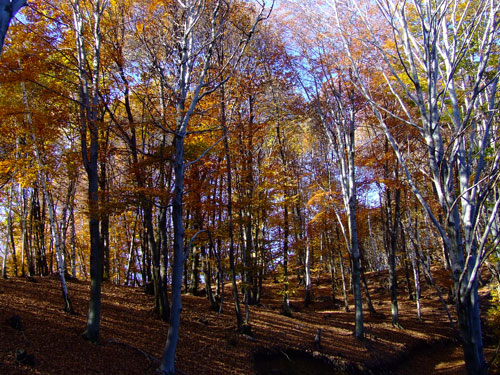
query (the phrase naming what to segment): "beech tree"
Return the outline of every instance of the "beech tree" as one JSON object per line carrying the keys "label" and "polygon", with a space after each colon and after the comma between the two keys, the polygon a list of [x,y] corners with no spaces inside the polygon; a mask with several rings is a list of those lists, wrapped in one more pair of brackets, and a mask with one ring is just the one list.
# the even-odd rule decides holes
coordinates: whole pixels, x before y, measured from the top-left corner
{"label": "beech tree", "polygon": [[229,68],[237,64],[242,54],[257,26],[264,18],[265,3],[261,4],[254,22],[249,27],[235,50],[231,52],[226,64],[215,76],[211,76],[209,71],[214,55],[214,49],[217,42],[221,37],[231,9],[231,2],[220,0],[212,2],[201,0],[189,0],[185,2],[178,1],[173,4],[174,34],[174,44],[171,48],[173,55],[173,62],[170,66],[173,76],[167,75],[167,71],[162,69],[163,81],[172,92],[175,105],[175,124],[172,128],[173,134],[173,154],[172,159],[174,174],[174,191],[172,203],[172,217],[174,232],[174,251],[172,283],[172,298],[169,330],[160,368],[162,375],[174,374],[175,370],[174,363],[175,354],[179,333],[181,305],[181,288],[185,256],[184,251],[184,243],[185,231],[183,219],[183,209],[184,177],[186,165],[184,158],[184,145],[190,122],[200,101],[205,97],[215,91],[221,84],[220,77],[227,73],[226,80],[230,73]]}
{"label": "beech tree", "polygon": [[[360,252],[356,219],[357,191],[355,158],[356,146],[356,130],[361,122],[360,115],[364,106],[363,100],[351,83],[352,73],[338,54],[335,44],[327,40],[323,40],[325,35],[333,35],[327,30],[323,30],[325,20],[321,15],[313,13],[310,8],[303,7],[308,16],[305,24],[302,19],[301,32],[296,38],[301,50],[305,75],[302,84],[307,94],[314,112],[320,136],[326,138],[337,169],[339,184],[342,194],[342,200],[347,219],[344,234],[347,239],[347,247],[350,255],[352,267],[352,283],[354,295],[355,311],[355,336],[362,339],[364,335],[361,283],[361,273]],[[339,224],[343,225],[337,211]],[[318,23],[318,27],[310,26]]]}
{"label": "beech tree", "polygon": [[[81,4],[80,0],[75,0],[70,2],[72,6],[77,56],[77,65],[79,81],[80,121],[80,140],[83,163],[88,176],[88,199],[89,215],[91,291],[87,325],[84,335],[89,341],[96,342],[99,338],[100,319],[101,309],[101,288],[102,278],[99,220],[99,201],[98,192],[99,184],[98,165],[99,143],[99,106],[100,98],[99,94],[102,32],[101,31],[101,22],[102,16],[108,4],[107,0],[97,0],[90,4],[91,8],[87,11],[85,4]],[[91,28],[90,32],[91,38],[87,38],[86,22],[90,22]]]}
{"label": "beech tree", "polygon": [[[357,203],[356,188],[355,147],[355,132],[358,121],[358,113],[363,106],[353,87],[346,83],[348,79],[343,78],[343,73],[339,71],[333,72],[327,71],[328,67],[323,67],[326,82],[323,90],[317,91],[315,102],[319,119],[324,133],[327,137],[331,150],[334,155],[338,170],[344,208],[346,212],[349,242],[348,247],[352,265],[352,276],[355,306],[355,336],[362,339],[364,335],[361,284],[361,276],[360,253],[356,217],[356,207]],[[341,78],[336,79],[334,74]]]}
{"label": "beech tree", "polygon": [[[494,229],[500,205],[499,196],[492,194],[498,179],[500,155],[493,144],[498,125],[495,116],[499,103],[498,87],[499,75],[499,60],[494,57],[498,50],[500,23],[498,19],[500,4],[494,1],[464,2],[452,0],[399,2],[389,0],[376,2],[376,10],[368,3],[347,2],[344,6],[330,0],[344,51],[348,54],[358,88],[368,101],[395,153],[413,192],[420,202],[441,237],[450,263],[455,292],[458,323],[468,374],[485,374],[487,370],[483,350],[478,292],[478,274],[480,267],[499,243],[500,238]],[[426,172],[444,219],[439,221],[439,214],[422,194],[406,164],[404,152],[384,121],[386,112],[418,131],[427,148]],[[359,70],[361,59],[353,54],[354,35],[343,27],[341,21],[345,17],[351,17],[358,22],[365,45],[381,58],[380,73],[388,89],[397,100],[405,115],[398,116],[373,96],[374,89]],[[390,33],[386,34],[383,29],[387,27]]]}

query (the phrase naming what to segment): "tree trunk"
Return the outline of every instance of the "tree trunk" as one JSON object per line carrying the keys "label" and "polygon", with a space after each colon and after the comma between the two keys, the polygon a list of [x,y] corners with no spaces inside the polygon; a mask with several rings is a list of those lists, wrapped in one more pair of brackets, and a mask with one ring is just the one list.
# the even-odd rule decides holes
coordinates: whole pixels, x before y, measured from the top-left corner
{"label": "tree trunk", "polygon": [[193,247],[191,255],[191,278],[189,288],[189,293],[195,296],[197,295],[199,287],[200,275],[199,277],[200,263],[200,252],[198,248],[197,247]]}
{"label": "tree trunk", "polygon": [[288,207],[285,203],[284,212],[284,232],[283,255],[283,265],[284,281],[283,279],[284,287],[282,301],[283,314],[290,317],[292,314],[289,301],[289,294],[290,294],[289,290],[288,267],[288,240],[289,234]]}
{"label": "tree trunk", "polygon": [[109,193],[107,187],[108,184],[107,179],[107,167],[106,163],[109,156],[108,154],[109,132],[109,127],[105,131],[101,131],[101,143],[100,148],[102,154],[100,158],[99,165],[100,170],[99,183],[100,195],[99,193],[100,203],[100,236],[102,277],[104,281],[108,281],[110,278],[110,248],[109,243],[110,239],[109,228],[110,224],[108,203],[109,199]]}
{"label": "tree trunk", "polygon": [[404,264],[405,270],[405,276],[407,285],[408,297],[409,300],[413,300],[414,298],[410,273],[410,262],[409,264],[408,260],[410,257],[409,251],[407,247],[406,238],[402,222],[400,220],[399,225],[401,233],[401,242],[403,249],[403,254],[405,254]]}
{"label": "tree trunk", "polygon": [[2,265],[2,277],[3,279],[7,279],[8,275],[7,270],[7,260],[9,248],[10,240],[11,225],[12,209],[12,198],[13,190],[13,186],[12,182],[9,189],[8,198],[8,203],[7,201],[8,206],[7,219],[8,217],[7,224],[6,239],[5,244],[4,255]]}
{"label": "tree trunk", "polygon": [[311,276],[310,266],[311,260],[311,254],[310,247],[308,239],[306,239],[305,263],[305,297],[304,302],[306,307],[307,306],[311,303],[312,303],[314,299],[312,287]]}
{"label": "tree trunk", "polygon": [[346,283],[345,272],[343,259],[342,252],[343,251],[339,250],[339,261],[341,270],[342,282],[343,291],[344,303],[344,307],[346,312],[349,312],[349,305],[347,292]]}
{"label": "tree trunk", "polygon": [[129,233],[128,229],[127,232],[129,239],[129,253],[127,270],[125,280],[125,285],[129,286],[130,280],[130,276],[132,267],[135,266],[135,255],[134,257],[135,250],[135,240],[137,225],[137,217],[138,215],[136,214],[132,231],[133,232]]}
{"label": "tree trunk", "polygon": [[[212,275],[210,263],[210,258],[207,254],[206,247],[202,245],[200,248],[203,266],[202,266],[205,283],[205,293],[210,305],[210,308],[215,311],[218,311],[218,306],[214,298],[212,290]],[[210,238],[210,245],[208,254],[212,253],[212,242]]]}
{"label": "tree trunk", "polygon": [[[330,261],[329,265],[331,280],[331,289],[332,301],[335,306],[337,304],[336,291],[336,271],[334,253],[333,248],[330,244],[329,241],[326,241],[328,246],[330,250],[329,253],[329,257]],[[322,245],[323,243],[323,234],[321,238]]]}
{"label": "tree trunk", "polygon": [[25,269],[25,257],[27,261],[26,263],[29,264],[28,257],[27,245],[28,241],[28,227],[27,229],[28,204],[27,189],[23,188],[20,188],[20,199],[22,207],[20,218],[21,234],[21,276],[25,277],[26,274]]}
{"label": "tree trunk", "polygon": [[148,247],[152,255],[152,264],[153,268],[152,277],[155,301],[155,312],[162,320],[166,321],[168,318],[168,310],[164,288],[161,276],[160,252],[155,237],[153,225],[152,208],[150,200],[146,198],[146,202],[143,202],[144,222],[146,228],[146,232]]}
{"label": "tree trunk", "polygon": [[[173,159],[175,180],[174,185],[174,195],[172,205],[172,216],[174,231],[174,252],[172,282],[172,298],[168,334],[166,344],[163,353],[161,367],[162,374],[174,374],[174,361],[176,348],[179,336],[180,322],[180,315],[182,306],[181,297],[181,292],[184,262],[184,240],[185,234],[183,220],[183,206],[184,172],[184,134],[180,134],[176,133],[174,137],[174,155]],[[179,108],[178,115],[183,111],[184,107],[182,103]],[[178,118],[178,128],[181,127],[179,123],[183,120]]]}
{"label": "tree trunk", "polygon": [[[480,317],[479,299],[476,286],[469,296],[463,296],[463,298],[457,298],[457,311],[459,327],[462,340],[462,345],[465,357],[466,367],[467,374],[476,374],[480,375],[488,373],[483,352],[482,337],[482,331]],[[456,286],[458,290],[462,286]],[[477,283],[477,279],[472,282]]]}
{"label": "tree trunk", "polygon": [[223,130],[226,165],[227,191],[227,212],[229,224],[229,257],[232,281],[232,291],[234,302],[238,331],[243,331],[243,321],[240,306],[236,279],[236,275],[234,251],[234,229],[232,205],[232,170],[228,136],[228,132],[226,120],[226,114],[225,91],[224,84],[221,87],[221,125]]}
{"label": "tree trunk", "polygon": [[161,287],[161,295],[163,299],[162,304],[163,310],[159,311],[164,321],[168,321],[170,318],[170,307],[168,299],[168,295],[167,291],[168,285],[168,248],[167,215],[167,211],[166,202],[164,202],[164,206],[160,208],[159,213],[159,235],[160,241],[159,246],[161,261],[160,269]]}
{"label": "tree trunk", "polygon": [[[99,339],[101,307],[101,294],[102,276],[100,240],[98,204],[98,185],[97,158],[95,158],[95,163],[90,163],[87,170],[89,184],[88,191],[88,198],[90,215],[89,216],[90,246],[90,268],[91,288],[87,322],[86,329],[83,335],[86,339],[92,342],[97,342]],[[97,143],[97,139],[95,139],[95,146]],[[93,151],[97,154],[97,149]]]}
{"label": "tree trunk", "polygon": [[365,259],[362,259],[361,270],[361,277],[365,292],[366,301],[368,309],[371,314],[376,314],[376,311],[373,305],[368,286],[365,273],[364,260]]}
{"label": "tree trunk", "polygon": [[[101,39],[102,39],[100,26],[101,18],[107,3],[96,0],[92,5],[91,20],[85,20],[85,12],[82,8],[79,0],[73,0],[71,4],[73,12],[79,78],[80,102],[80,140],[82,157],[88,180],[88,199],[90,243],[90,268],[91,284],[90,299],[86,329],[83,336],[91,342],[97,342],[99,338],[101,307],[101,286],[102,280],[100,231],[99,224],[99,198],[98,194],[99,184],[98,156],[99,152],[99,136],[98,113],[100,101],[99,94]],[[89,46],[89,39],[84,36],[84,26],[87,22],[91,22],[92,36],[92,61],[90,65],[87,59],[87,50]]]}
{"label": "tree trunk", "polygon": [[347,190],[347,196],[343,198],[347,204],[345,204],[347,212],[352,266],[352,281],[355,309],[355,329],[354,333],[357,339],[363,338],[364,334],[364,327],[362,302],[361,283],[360,278],[361,274],[360,259],[360,252],[358,238],[356,219],[356,183],[355,179],[354,148],[354,120],[351,120],[349,127],[348,142],[345,143],[348,145],[347,170],[348,174],[346,177],[348,183],[344,190]]}

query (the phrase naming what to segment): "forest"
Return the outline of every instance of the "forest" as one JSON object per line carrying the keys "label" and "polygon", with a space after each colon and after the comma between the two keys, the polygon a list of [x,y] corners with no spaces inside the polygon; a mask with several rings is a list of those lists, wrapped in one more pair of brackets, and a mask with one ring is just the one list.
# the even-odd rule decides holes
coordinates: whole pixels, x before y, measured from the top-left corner
{"label": "forest", "polygon": [[[189,343],[179,339],[195,306],[234,325],[230,342],[258,341],[260,326],[252,322],[273,302],[277,310],[270,322],[305,322],[324,306],[347,319],[350,341],[369,350],[379,336],[375,322],[387,324],[395,335],[409,331],[408,310],[417,323],[427,320],[429,303],[439,324],[460,345],[465,374],[492,374],[496,353],[485,354],[485,329],[496,347],[500,330],[500,144],[500,2],[492,0],[34,0],[0,0],[0,257],[2,278],[15,283],[12,292],[57,290],[61,321],[80,314],[83,337],[91,345],[103,345],[101,327],[113,296],[121,296],[124,309],[140,300],[163,329],[163,342],[153,362],[161,375],[181,374],[175,352]],[[318,327],[309,339],[320,352],[330,332]],[[7,293],[11,284],[0,283],[0,294]],[[121,346],[137,347],[137,339]],[[135,348],[152,362],[151,354]]]}

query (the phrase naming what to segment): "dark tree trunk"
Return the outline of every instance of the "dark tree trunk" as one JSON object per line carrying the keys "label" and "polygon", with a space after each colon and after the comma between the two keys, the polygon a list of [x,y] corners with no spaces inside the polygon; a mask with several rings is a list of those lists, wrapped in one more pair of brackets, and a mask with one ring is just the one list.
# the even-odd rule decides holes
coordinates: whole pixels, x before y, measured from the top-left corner
{"label": "dark tree trunk", "polygon": [[339,249],[339,261],[341,270],[342,282],[344,302],[344,307],[346,312],[349,312],[349,305],[347,291],[346,283],[345,270],[343,258],[341,249],[340,251]]}
{"label": "dark tree trunk", "polygon": [[290,307],[289,298],[290,293],[289,289],[288,268],[288,256],[289,258],[288,250],[289,242],[288,244],[289,230],[289,221],[288,208],[285,203],[284,210],[284,230],[283,253],[283,271],[284,277],[283,284],[284,282],[283,289],[282,306],[283,314],[286,316],[292,316],[292,312]]}
{"label": "dark tree trunk", "polygon": [[160,310],[160,315],[164,321],[168,321],[170,317],[170,307],[168,299],[168,295],[167,291],[168,285],[168,249],[167,214],[167,209],[165,201],[163,207],[160,208],[159,215],[159,236],[160,240],[158,245],[161,253],[161,267],[160,272],[162,291],[161,295],[163,299],[160,306],[162,306],[163,310]]}
{"label": "dark tree trunk", "polygon": [[108,209],[109,193],[107,187],[107,167],[106,163],[108,158],[107,147],[108,149],[109,131],[109,127],[105,132],[101,132],[102,144],[101,149],[103,154],[100,158],[99,166],[100,168],[99,184],[100,192],[99,196],[100,198],[100,235],[102,278],[106,281],[110,279],[110,260],[109,237],[109,229],[110,223]]}
{"label": "dark tree trunk", "polygon": [[239,300],[238,291],[236,280],[235,255],[234,257],[234,229],[232,203],[232,167],[229,147],[228,132],[226,120],[226,112],[225,93],[224,84],[221,87],[221,125],[223,130],[226,165],[227,191],[227,212],[229,224],[229,256],[232,284],[232,291],[235,307],[235,311],[237,323],[238,331],[243,331],[243,322]]}
{"label": "dark tree trunk", "polygon": [[362,262],[361,271],[361,276],[362,282],[365,290],[366,304],[367,302],[368,311],[372,314],[376,314],[376,311],[373,305],[368,286],[364,269],[364,266]]}
{"label": "dark tree trunk", "polygon": [[93,148],[91,145],[91,154],[95,154],[86,167],[89,184],[88,191],[89,213],[90,245],[90,268],[91,286],[90,299],[86,329],[83,336],[91,342],[97,342],[99,338],[100,326],[101,304],[101,290],[102,276],[100,239],[99,224],[99,219],[98,182],[97,159],[97,135],[95,135],[95,143],[93,138]]}
{"label": "dark tree trunk", "polygon": [[212,251],[212,242],[210,238],[210,245],[208,255],[205,246],[201,246],[200,249],[202,259],[203,267],[203,272],[205,283],[205,293],[210,305],[210,308],[215,311],[217,311],[219,306],[217,304],[214,298],[212,290],[212,275],[210,261],[210,257],[208,256]]}
{"label": "dark tree trunk", "polygon": [[191,254],[191,277],[188,292],[191,294],[196,296],[198,292],[199,287],[200,275],[199,271],[200,269],[200,252],[198,248],[197,247],[193,247]]}
{"label": "dark tree trunk", "polygon": [[[336,295],[336,271],[334,254],[333,247],[332,247],[327,235],[321,235],[321,240],[322,248],[325,241],[326,245],[329,249],[329,261],[330,259],[329,266],[331,282],[331,292],[333,305],[336,305],[338,302]],[[322,239],[325,238],[325,240]]]}

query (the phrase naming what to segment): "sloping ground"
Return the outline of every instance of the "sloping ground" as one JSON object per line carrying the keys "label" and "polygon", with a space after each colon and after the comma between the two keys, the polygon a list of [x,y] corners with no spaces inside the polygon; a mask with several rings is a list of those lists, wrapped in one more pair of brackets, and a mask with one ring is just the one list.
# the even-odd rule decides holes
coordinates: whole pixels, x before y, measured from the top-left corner
{"label": "sloping ground", "polygon": [[[310,353],[331,359],[341,364],[355,363],[360,372],[368,371],[407,374],[459,374],[464,372],[461,353],[452,342],[453,333],[433,290],[425,288],[422,300],[423,321],[417,321],[414,303],[401,290],[400,317],[404,329],[393,328],[390,322],[390,307],[387,292],[380,283],[387,275],[370,275],[369,284],[377,311],[376,315],[365,314],[368,338],[361,342],[352,337],[354,313],[333,307],[327,280],[314,288],[317,302],[305,308],[302,303],[300,289],[292,303],[295,310],[291,319],[280,314],[279,284],[268,282],[261,306],[250,306],[250,319],[254,338],[237,334],[232,303],[226,302],[222,314],[210,311],[207,301],[202,297],[183,295],[182,326],[176,361],[180,375],[211,374],[254,374],[257,368],[254,362],[255,353],[286,353],[291,350]],[[168,325],[156,319],[152,312],[152,299],[139,288],[117,287],[108,283],[104,284],[101,335],[101,342],[97,345],[85,341],[81,336],[85,326],[90,288],[88,283],[75,281],[68,284],[76,315],[67,315],[62,310],[62,299],[58,280],[54,278],[36,278],[34,283],[17,277],[7,280],[0,280],[0,375],[39,374],[73,374],[140,375],[155,374],[167,334]],[[23,349],[34,358],[34,364],[25,364],[16,359],[16,351]],[[322,329],[322,348],[314,348],[313,341],[318,328]],[[6,322],[15,315],[19,315],[23,330],[12,328],[12,321]],[[411,362],[413,357],[428,364],[428,368]],[[411,367],[395,369],[396,364],[404,362]],[[226,301],[231,290],[226,287]],[[436,356],[431,361],[429,352]]]}

